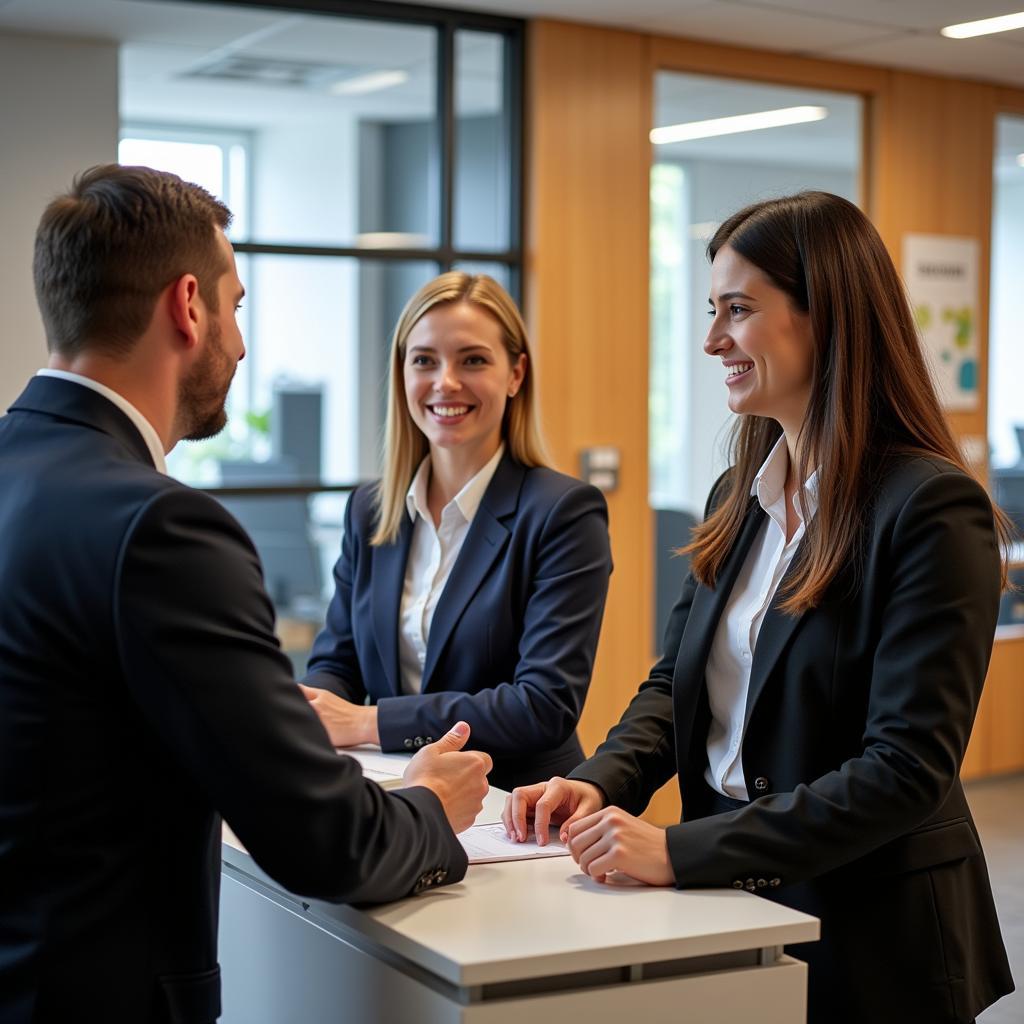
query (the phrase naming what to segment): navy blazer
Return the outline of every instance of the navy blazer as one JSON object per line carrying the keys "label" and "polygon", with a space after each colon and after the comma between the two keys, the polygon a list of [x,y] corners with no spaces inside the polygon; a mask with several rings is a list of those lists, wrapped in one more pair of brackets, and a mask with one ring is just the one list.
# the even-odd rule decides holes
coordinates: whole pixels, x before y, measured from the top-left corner
{"label": "navy blazer", "polygon": [[402,695],[398,651],[400,605],[414,522],[403,512],[398,542],[373,548],[369,542],[375,527],[375,484],[358,488],[348,502],[341,553],[334,570],[336,588],[324,628],[314,645],[305,682],[361,704],[367,697],[377,706],[381,748],[386,751],[412,750],[444,734],[460,718],[471,724],[471,746],[487,751],[495,761],[490,783],[505,789],[566,773],[583,759],[575,731],[590,681],[611,568],[606,502],[598,489],[547,468],[524,468],[506,452],[484,494],[435,611],[429,634],[420,695]]}
{"label": "navy blazer", "polygon": [[212,1024],[221,1010],[216,936],[220,871],[220,811],[265,871],[295,891],[330,899],[383,900],[404,897],[438,879],[461,879],[467,862],[435,795],[422,787],[389,794],[364,779],[354,760],[337,756],[298,686],[274,635],[272,606],[262,586],[258,556],[239,525],[216,500],[155,471],[147,447],[131,420],[109,400],[76,382],[37,376],[0,422],[0,786],[0,1021],[7,1024],[89,1021],[124,1024]]}
{"label": "navy blazer", "polygon": [[658,788],[678,772],[684,820],[667,831],[668,850],[679,887],[730,886],[757,892],[822,918],[821,941],[790,948],[809,965],[809,1023],[814,1024],[961,1024],[1013,988],[981,847],[958,775],[985,679],[999,604],[999,559],[990,500],[979,484],[940,459],[902,456],[882,467],[875,491],[863,511],[864,528],[858,557],[832,582],[819,606],[795,616],[780,611],[778,594],[764,618],[752,659],[741,762],[751,803],[735,811],[716,815],[705,776],[710,713],[705,678],[707,659],[726,602],[766,515],[755,501],[713,588],[688,577],[666,628],[663,656],[602,746],[572,776],[598,784],[610,802],[638,815]]}

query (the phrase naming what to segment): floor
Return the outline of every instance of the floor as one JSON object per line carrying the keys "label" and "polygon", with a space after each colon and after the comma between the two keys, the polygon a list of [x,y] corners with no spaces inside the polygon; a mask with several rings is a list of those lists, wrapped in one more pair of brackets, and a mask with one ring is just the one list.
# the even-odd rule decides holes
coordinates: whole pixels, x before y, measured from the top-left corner
{"label": "floor", "polygon": [[978,1024],[1024,1024],[1024,775],[1013,775],[966,784],[969,802],[981,835],[988,864],[1002,930],[1017,990],[978,1016]]}

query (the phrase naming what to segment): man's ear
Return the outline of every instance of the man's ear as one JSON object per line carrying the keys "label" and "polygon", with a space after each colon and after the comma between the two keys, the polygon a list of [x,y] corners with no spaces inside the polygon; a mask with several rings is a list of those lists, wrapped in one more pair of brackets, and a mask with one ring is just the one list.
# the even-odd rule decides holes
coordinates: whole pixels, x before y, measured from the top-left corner
{"label": "man's ear", "polygon": [[194,274],[184,274],[169,286],[168,298],[169,310],[174,325],[177,329],[186,348],[191,349],[198,343],[200,336],[200,324],[203,313],[199,291],[198,281]]}

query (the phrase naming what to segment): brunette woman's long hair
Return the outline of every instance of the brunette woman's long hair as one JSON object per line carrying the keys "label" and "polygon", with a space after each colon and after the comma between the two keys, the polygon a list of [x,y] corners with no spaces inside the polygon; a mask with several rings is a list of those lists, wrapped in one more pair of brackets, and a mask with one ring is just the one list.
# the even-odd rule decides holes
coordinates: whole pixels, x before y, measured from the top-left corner
{"label": "brunette woman's long hair", "polygon": [[[944,416],[925,361],[904,286],[879,235],[862,211],[845,199],[829,193],[812,191],[749,205],[723,222],[707,247],[711,262],[725,244],[759,269],[809,318],[813,338],[812,393],[798,443],[796,479],[803,482],[817,468],[820,482],[817,511],[809,523],[793,573],[780,592],[782,609],[795,615],[820,603],[826,590],[842,570],[857,566],[863,514],[887,461],[897,453],[937,457],[972,475]],[[692,542],[682,551],[691,555],[691,568],[699,581],[712,587],[751,507],[750,489],[756,474],[782,432],[773,419],[744,414],[734,423],[730,446],[732,467],[719,486],[713,511],[693,532]],[[994,525],[1004,554],[1002,583],[1006,586],[1006,556],[1013,533],[1009,518],[993,503]]]}

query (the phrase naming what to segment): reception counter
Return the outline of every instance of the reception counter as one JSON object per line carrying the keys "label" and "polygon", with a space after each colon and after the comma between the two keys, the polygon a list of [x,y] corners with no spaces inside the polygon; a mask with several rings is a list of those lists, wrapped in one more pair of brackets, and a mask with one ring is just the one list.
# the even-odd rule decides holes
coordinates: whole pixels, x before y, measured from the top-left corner
{"label": "reception counter", "polygon": [[[420,1024],[497,1024],[569,1019],[576,1013],[588,1024],[685,1020],[713,1024],[758,1020],[759,1024],[796,1024],[806,1016],[806,966],[782,953],[783,944],[816,940],[819,921],[741,890],[684,891],[597,883],[582,874],[570,857],[471,865],[463,882],[391,904],[363,909],[295,897],[270,880],[226,831],[224,843],[220,935],[225,1024],[416,1022]],[[477,823],[498,820],[505,795],[493,789]]]}

